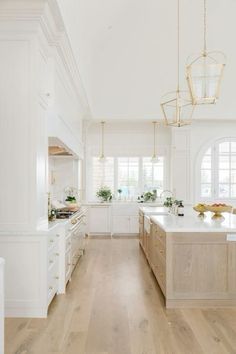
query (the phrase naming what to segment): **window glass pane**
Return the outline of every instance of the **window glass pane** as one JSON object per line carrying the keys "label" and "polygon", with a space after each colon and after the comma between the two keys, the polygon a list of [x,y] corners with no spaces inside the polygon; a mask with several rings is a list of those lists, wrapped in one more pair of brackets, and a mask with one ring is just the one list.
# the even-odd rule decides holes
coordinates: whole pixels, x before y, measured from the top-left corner
{"label": "window glass pane", "polygon": [[222,169],[229,169],[230,165],[229,164],[230,159],[229,156],[225,155],[227,156],[224,156],[220,155],[219,158],[219,168]]}
{"label": "window glass pane", "polygon": [[229,183],[229,181],[230,171],[228,170],[220,170],[219,173],[219,183]]}
{"label": "window glass pane", "polygon": [[222,198],[228,198],[229,196],[229,184],[219,184],[219,197]]}
{"label": "window glass pane", "polygon": [[201,182],[204,183],[211,183],[211,170],[202,170],[201,173]]}
{"label": "window glass pane", "polygon": [[231,170],[231,183],[236,183],[236,170]]}
{"label": "window glass pane", "polygon": [[106,158],[105,162],[101,163],[99,159],[100,158],[94,157],[92,160],[92,184],[93,196],[96,197],[96,194],[99,189],[104,186],[109,187],[112,191],[113,193],[114,189],[114,158],[110,157]]}
{"label": "window glass pane", "polygon": [[236,142],[231,142],[231,152],[236,153]]}
{"label": "window glass pane", "polygon": [[202,161],[202,165],[201,168],[204,169],[210,169],[211,167],[211,156],[205,156]]}
{"label": "window glass pane", "polygon": [[235,168],[236,170],[236,155],[231,155],[231,168]]}
{"label": "window glass pane", "polygon": [[201,184],[201,197],[211,197],[211,185],[209,184]]}
{"label": "window glass pane", "polygon": [[138,195],[139,173],[139,158],[132,158],[126,157],[124,158],[118,158],[118,188],[122,190],[122,196],[123,196],[129,199],[130,198],[136,197]]}
{"label": "window glass pane", "polygon": [[206,152],[205,155],[211,155],[211,151],[212,152],[210,147]]}
{"label": "window glass pane", "polygon": [[157,163],[153,164],[151,161],[150,157],[146,157],[144,158],[143,159],[143,166],[142,164],[143,170],[143,192],[151,191],[155,189],[158,191],[158,195],[163,189],[164,175],[164,168],[163,163],[164,165],[164,159],[163,157],[159,157],[159,159]]}
{"label": "window glass pane", "polygon": [[224,143],[220,143],[219,146],[219,150],[220,154],[223,153],[229,153],[230,149],[230,143],[228,142],[222,142]]}
{"label": "window glass pane", "polygon": [[231,187],[231,196],[232,198],[236,198],[236,184],[232,184]]}

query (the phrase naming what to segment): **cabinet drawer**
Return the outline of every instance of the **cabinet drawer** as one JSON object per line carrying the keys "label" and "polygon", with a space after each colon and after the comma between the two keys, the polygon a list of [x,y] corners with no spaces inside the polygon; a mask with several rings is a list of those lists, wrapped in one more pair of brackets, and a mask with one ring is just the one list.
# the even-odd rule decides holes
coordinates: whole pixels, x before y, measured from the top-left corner
{"label": "cabinet drawer", "polygon": [[58,234],[52,234],[48,236],[48,249],[49,251],[53,249],[54,247],[58,246],[60,236],[59,232]]}
{"label": "cabinet drawer", "polygon": [[53,247],[48,253],[48,270],[49,270],[53,267],[55,263],[58,263],[59,258],[59,254],[58,247]]}
{"label": "cabinet drawer", "polygon": [[165,296],[166,290],[166,269],[165,264],[159,259],[161,258],[157,258],[155,267],[154,265],[153,267],[153,271],[158,282]]}
{"label": "cabinet drawer", "polygon": [[66,238],[66,242],[65,249],[67,253],[69,249],[70,251],[72,243],[72,238],[70,233],[70,236]]}
{"label": "cabinet drawer", "polygon": [[65,278],[66,284],[69,279],[70,279],[71,275],[71,271],[72,267],[71,262],[71,253],[69,250],[65,255]]}
{"label": "cabinet drawer", "polygon": [[166,239],[166,233],[156,225],[155,224],[154,233],[155,237],[159,238],[165,245]]}
{"label": "cabinet drawer", "polygon": [[155,248],[159,253],[161,257],[165,259],[166,257],[166,248],[165,243],[161,242],[163,241],[158,238],[154,238],[153,248],[154,246]]}

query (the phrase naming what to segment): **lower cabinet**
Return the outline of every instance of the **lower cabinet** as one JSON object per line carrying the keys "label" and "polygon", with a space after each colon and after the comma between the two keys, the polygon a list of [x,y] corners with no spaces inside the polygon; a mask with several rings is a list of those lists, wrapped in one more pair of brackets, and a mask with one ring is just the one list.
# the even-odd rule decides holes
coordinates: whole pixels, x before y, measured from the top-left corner
{"label": "lower cabinet", "polygon": [[138,224],[139,219],[138,216],[118,216],[120,215],[114,216],[113,214],[113,230],[112,228],[113,234],[138,234],[139,232],[139,222]]}
{"label": "lower cabinet", "polygon": [[60,236],[56,227],[52,231],[33,234],[1,234],[0,239],[0,256],[4,258],[6,263],[5,272],[5,317],[47,317],[49,304],[58,290],[59,264],[59,242]]}
{"label": "lower cabinet", "polygon": [[[236,306],[236,282],[235,278],[236,260],[236,242],[227,242],[227,233],[221,232],[166,232],[157,224],[153,223],[151,218],[150,234],[147,233],[146,242],[143,247],[143,243],[142,232],[140,238],[140,244],[144,249],[147,259],[161,289],[164,295],[167,308],[186,307],[195,307]],[[142,220],[140,220],[140,227],[142,230]]]}
{"label": "lower cabinet", "polygon": [[111,206],[109,205],[93,205],[89,207],[88,224],[88,231],[89,235],[94,234],[94,235],[98,234],[111,234],[111,220],[110,222],[111,214]]}
{"label": "lower cabinet", "polygon": [[121,204],[117,203],[119,204],[113,204],[112,209],[112,233],[115,235],[122,235],[133,234],[138,235],[139,231],[139,221],[138,206],[136,203],[132,204]]}

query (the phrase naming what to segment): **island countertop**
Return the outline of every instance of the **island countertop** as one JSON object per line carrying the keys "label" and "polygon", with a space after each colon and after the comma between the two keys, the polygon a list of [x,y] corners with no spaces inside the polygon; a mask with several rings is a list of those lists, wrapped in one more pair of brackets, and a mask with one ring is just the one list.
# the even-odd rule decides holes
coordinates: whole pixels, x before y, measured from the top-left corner
{"label": "island countertop", "polygon": [[228,213],[223,213],[223,218],[215,218],[217,219],[212,218],[213,213],[207,212],[204,218],[199,217],[196,213],[191,213],[182,217],[180,216],[176,216],[171,214],[167,215],[151,215],[151,221],[157,224],[166,232],[227,232],[236,232],[236,215]]}

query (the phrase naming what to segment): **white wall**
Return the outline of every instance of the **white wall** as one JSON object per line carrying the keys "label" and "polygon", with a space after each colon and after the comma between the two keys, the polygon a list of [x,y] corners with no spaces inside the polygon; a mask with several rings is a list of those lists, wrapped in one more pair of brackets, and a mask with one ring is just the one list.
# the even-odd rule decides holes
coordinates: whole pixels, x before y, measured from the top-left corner
{"label": "white wall", "polygon": [[[197,177],[197,172],[199,168],[199,157],[212,142],[217,139],[227,137],[236,137],[236,122],[228,121],[194,121],[191,126],[184,127],[180,128],[158,127],[157,132],[157,153],[166,156],[167,163],[166,168],[166,172],[167,180],[166,187],[172,189],[178,199],[182,199],[187,203],[193,203],[199,200],[199,196],[196,193],[199,181]],[[132,122],[107,122],[105,126],[105,156],[151,156],[153,144],[153,134],[151,122],[144,123],[140,122],[130,123]],[[89,197],[89,191],[91,184],[91,156],[98,156],[100,152],[100,124],[96,122],[90,125],[87,132],[86,154],[87,170],[86,184],[87,198]]]}
{"label": "white wall", "polygon": [[49,191],[52,199],[57,199],[63,202],[66,195],[64,191],[65,187],[70,187],[79,188],[79,161],[71,158],[65,157],[49,157]]}

